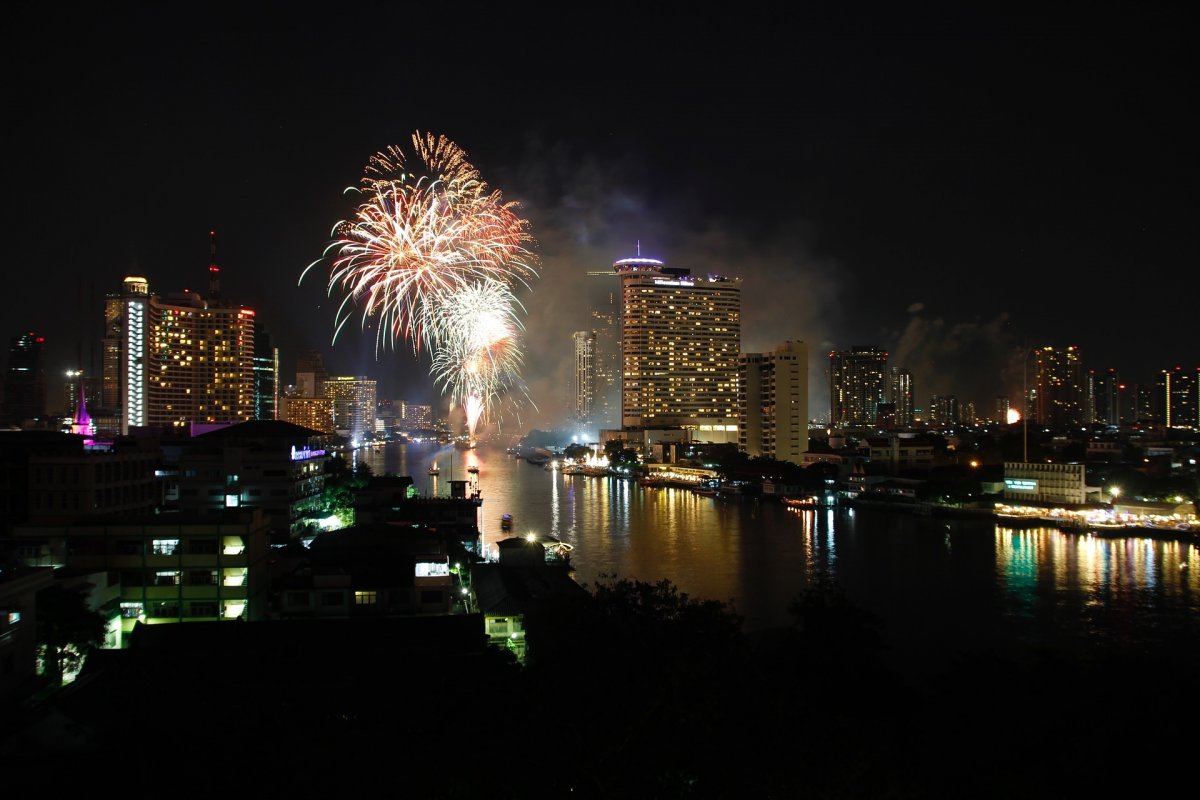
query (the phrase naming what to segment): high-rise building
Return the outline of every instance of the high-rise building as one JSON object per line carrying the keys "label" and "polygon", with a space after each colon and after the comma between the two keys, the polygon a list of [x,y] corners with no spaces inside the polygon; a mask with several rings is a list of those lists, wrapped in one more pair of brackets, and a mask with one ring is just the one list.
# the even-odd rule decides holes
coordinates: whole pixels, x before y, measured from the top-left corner
{"label": "high-rise building", "polygon": [[417,404],[402,400],[397,418],[397,423],[405,432],[433,430],[434,425],[432,406],[427,404]]}
{"label": "high-rise building", "polygon": [[1080,351],[1077,346],[1046,346],[1036,349],[1037,420],[1040,424],[1053,428],[1060,428],[1079,425],[1085,422],[1085,407],[1086,395]]}
{"label": "high-rise building", "polygon": [[996,397],[995,410],[995,420],[1003,424],[1008,422],[1008,418],[1011,407],[1010,397],[1005,396]]}
{"label": "high-rise building", "polygon": [[1105,371],[1097,372],[1093,370],[1088,372],[1088,395],[1091,400],[1092,415],[1089,421],[1111,425],[1119,425],[1121,421],[1120,384],[1119,374],[1115,369],[1111,368]]}
{"label": "high-rise building", "polygon": [[105,300],[103,337],[101,341],[102,350],[101,379],[102,386],[100,404],[106,409],[115,411],[121,408],[124,402],[123,385],[125,374],[123,358],[125,351],[125,341],[126,297],[133,289],[132,283],[146,283],[144,278],[129,277],[125,279],[123,292],[108,294]]}
{"label": "high-rise building", "polygon": [[324,365],[320,351],[303,351],[297,354],[297,360],[295,384],[301,397],[325,397],[324,384],[328,378],[328,374]]}
{"label": "high-rise building", "polygon": [[955,425],[961,422],[961,412],[958,398],[954,395],[935,395],[930,398],[927,418],[931,424],[943,426]]}
{"label": "high-rise building", "polygon": [[316,431],[329,434],[335,433],[333,418],[333,401],[325,397],[316,398],[293,395],[288,395],[280,397],[280,418],[287,422]]}
{"label": "high-rise building", "polygon": [[1200,429],[1200,405],[1197,394],[1200,369],[1186,370],[1177,366],[1172,369],[1162,370],[1158,376],[1157,389],[1163,411],[1163,422],[1169,428],[1183,428]]}
{"label": "high-rise building", "polygon": [[596,389],[595,359],[597,338],[594,331],[577,331],[573,334],[575,362],[575,377],[574,384],[575,392],[574,413],[577,420],[589,422],[592,418]]}
{"label": "high-rise building", "polygon": [[[140,370],[146,390],[144,424],[154,427],[184,427],[192,423],[243,422],[254,418],[254,311],[242,307],[214,306],[194,292],[168,295],[164,301],[152,296],[148,304],[149,326],[146,342],[148,369]],[[138,424],[131,412],[128,425]],[[135,383],[131,377],[131,390]]]}
{"label": "high-rise building", "polygon": [[4,377],[4,417],[9,424],[20,426],[23,422],[44,417],[46,413],[46,393],[44,339],[32,331],[11,339],[7,366]]}
{"label": "high-rise building", "polygon": [[262,322],[254,321],[255,337],[255,348],[253,360],[254,386],[253,390],[254,412],[254,419],[263,420],[272,420],[278,418],[279,356],[278,348],[272,346],[270,338]]}
{"label": "high-rise building", "polygon": [[362,376],[336,376],[326,381],[324,385],[326,396],[333,402],[333,416],[335,431],[357,441],[362,441],[365,434],[375,432],[375,412],[377,405],[377,394],[376,381]]}
{"label": "high-rise building", "polygon": [[895,424],[899,426],[911,426],[915,418],[915,408],[912,378],[908,369],[897,367],[891,367],[891,374],[889,402],[894,404]]}
{"label": "high-rise building", "polygon": [[800,464],[808,446],[808,348],[803,341],[787,341],[770,353],[740,355],[740,390],[739,405],[742,410],[739,434],[739,448],[751,455]]}
{"label": "high-rise building", "polygon": [[738,365],[741,337],[741,279],[712,275],[703,278],[691,275],[690,270],[668,267],[656,259],[630,258],[613,263],[622,283],[622,428],[685,427],[701,431],[697,440],[736,442],[740,416],[738,401]]}
{"label": "high-rise building", "polygon": [[591,310],[593,330],[596,337],[594,363],[595,379],[592,418],[602,428],[613,428],[618,426],[621,400],[620,393],[621,356],[620,321],[618,294],[614,289],[606,292],[604,302]]}
{"label": "high-rise building", "polygon": [[831,426],[839,428],[874,428],[877,418],[877,406],[884,401],[885,380],[888,352],[872,346],[855,346],[849,351],[834,351],[829,354],[830,366]]}
{"label": "high-rise building", "polygon": [[126,277],[121,291],[106,297],[103,372],[103,397],[106,405],[115,399],[120,412],[120,432],[128,435],[130,428],[142,426],[181,428],[196,423],[246,422],[255,416],[255,312],[247,307],[230,304],[221,299],[220,271],[215,262],[215,238],[213,234],[213,258],[208,268],[210,298],[190,291],[160,297],[151,293],[148,281],[142,277]]}

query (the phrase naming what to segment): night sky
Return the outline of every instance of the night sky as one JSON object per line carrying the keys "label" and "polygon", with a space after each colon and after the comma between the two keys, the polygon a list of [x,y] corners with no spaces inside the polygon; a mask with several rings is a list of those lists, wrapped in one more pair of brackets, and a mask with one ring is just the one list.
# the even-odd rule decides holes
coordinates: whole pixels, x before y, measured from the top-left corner
{"label": "night sky", "polygon": [[998,394],[1020,394],[1022,346],[1076,344],[1088,368],[1118,368],[1128,381],[1146,380],[1165,366],[1197,367],[1196,173],[1192,52],[1176,12],[1106,4],[1069,5],[1055,16],[988,16],[980,12],[880,14],[790,10],[781,18],[742,4],[742,19],[681,9],[659,19],[634,6],[607,5],[550,20],[446,8],[355,5],[300,12],[300,6],[219,6],[184,17],[174,6],[133,5],[77,12],[42,6],[10,20],[4,48],[10,145],[5,163],[9,265],[0,337],[35,331],[47,338],[53,375],[82,360],[97,366],[102,299],[129,273],[146,276],[155,292],[206,291],[210,228],[216,229],[224,295],[255,308],[281,349],[286,383],[300,349],[322,349],[333,374],[365,374],[381,380],[381,396],[431,402],[437,390],[408,343],[377,353],[375,333],[353,323],[331,344],[338,295],[326,297],[328,270],[319,265],[298,285],[303,268],[321,257],[334,224],[354,211],[344,188],[356,184],[369,155],[420,130],[446,135],[464,148],[486,181],[520,204],[536,239],[541,275],[525,293],[526,378],[536,410],[527,407],[519,428],[558,424],[571,403],[572,331],[587,326],[588,308],[618,283],[584,275],[637,252],[701,274],[714,271],[743,278],[743,350],[757,352],[794,338],[811,345],[811,415],[827,412],[826,352],[855,345],[881,345],[913,373],[919,408],[936,392],[970,400],[986,415]]}

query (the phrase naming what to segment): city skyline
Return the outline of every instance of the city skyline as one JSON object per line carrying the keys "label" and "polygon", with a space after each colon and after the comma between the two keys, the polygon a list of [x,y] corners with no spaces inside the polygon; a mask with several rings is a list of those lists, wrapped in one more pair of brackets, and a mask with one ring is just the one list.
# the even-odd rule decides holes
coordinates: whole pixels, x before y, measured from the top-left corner
{"label": "city skyline", "polygon": [[[1198,280],[1187,265],[1193,163],[1183,122],[1186,64],[1180,28],[1170,16],[1121,16],[1101,9],[1081,21],[958,14],[927,20],[877,20],[869,31],[849,20],[819,19],[782,37],[734,19],[720,45],[639,18],[641,41],[671,32],[653,59],[617,64],[587,46],[543,34],[537,57],[512,55],[510,76],[476,92],[477,69],[448,65],[435,81],[415,72],[437,43],[417,41],[381,56],[343,46],[350,32],[318,30],[259,9],[181,29],[152,8],[55,23],[54,36],[19,45],[7,54],[17,90],[19,157],[7,163],[9,189],[24,195],[7,218],[16,257],[32,267],[4,296],[5,340],[32,331],[46,338],[50,373],[75,367],[78,352],[99,371],[103,297],[129,275],[143,275],[164,294],[204,288],[210,229],[215,229],[225,297],[253,308],[281,353],[281,379],[288,384],[300,350],[324,351],[331,374],[372,376],[384,397],[438,401],[427,364],[402,348],[376,355],[374,331],[349,330],[332,346],[335,298],[326,297],[324,275],[299,284],[301,270],[322,255],[332,225],[351,213],[342,189],[356,183],[370,154],[421,129],[445,134],[460,144],[506,198],[519,201],[539,244],[540,276],[524,294],[529,391],[535,405],[506,430],[556,424],[570,414],[574,331],[590,328],[588,315],[608,286],[583,276],[638,252],[695,273],[723,272],[743,278],[743,352],[768,352],[784,339],[809,342],[813,353],[878,345],[913,376],[920,406],[933,395],[953,395],[987,409],[996,396],[1020,397],[1022,348],[1077,345],[1085,369],[1117,369],[1125,380],[1151,382],[1160,369],[1197,366],[1193,327],[1169,298],[1194,296]],[[829,406],[820,358],[811,358],[810,417]],[[38,233],[69,198],[71,211],[49,250]],[[547,31],[532,26],[526,37],[503,40],[515,53]],[[25,10],[31,31],[48,23]]]}

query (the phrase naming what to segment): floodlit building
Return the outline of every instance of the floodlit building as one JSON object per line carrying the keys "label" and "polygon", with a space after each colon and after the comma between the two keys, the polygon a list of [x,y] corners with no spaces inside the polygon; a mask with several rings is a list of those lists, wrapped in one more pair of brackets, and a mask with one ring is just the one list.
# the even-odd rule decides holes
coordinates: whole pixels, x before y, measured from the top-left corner
{"label": "floodlit building", "polygon": [[154,427],[187,430],[191,425],[239,422],[255,418],[255,339],[256,317],[254,310],[222,300],[214,243],[209,269],[209,298],[189,290],[163,297],[152,294],[147,279],[135,276],[125,278],[121,292],[106,297],[102,386],[105,406],[121,410],[121,435],[129,434],[131,428]]}
{"label": "floodlit building", "polygon": [[1040,504],[1082,504],[1087,502],[1086,469],[1084,464],[1004,462],[1004,499],[1011,502],[1030,501]]}
{"label": "floodlit building", "polygon": [[622,283],[622,424],[623,428],[684,427],[696,431],[696,440],[737,442],[740,417],[738,402],[739,366],[741,335],[741,280],[717,275],[693,276],[688,269],[669,268],[660,260],[633,257],[613,263]]}
{"label": "floodlit building", "polygon": [[325,396],[332,401],[334,429],[340,434],[359,442],[363,440],[365,434],[374,434],[377,403],[377,381],[361,376],[338,376],[329,378],[324,384]]}

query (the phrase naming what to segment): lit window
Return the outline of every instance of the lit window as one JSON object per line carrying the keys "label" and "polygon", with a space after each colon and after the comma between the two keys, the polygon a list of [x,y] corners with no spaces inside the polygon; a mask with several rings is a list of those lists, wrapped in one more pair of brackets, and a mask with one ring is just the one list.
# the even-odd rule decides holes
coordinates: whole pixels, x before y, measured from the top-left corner
{"label": "lit window", "polygon": [[373,605],[377,603],[377,591],[359,591],[355,590],[355,605]]}

